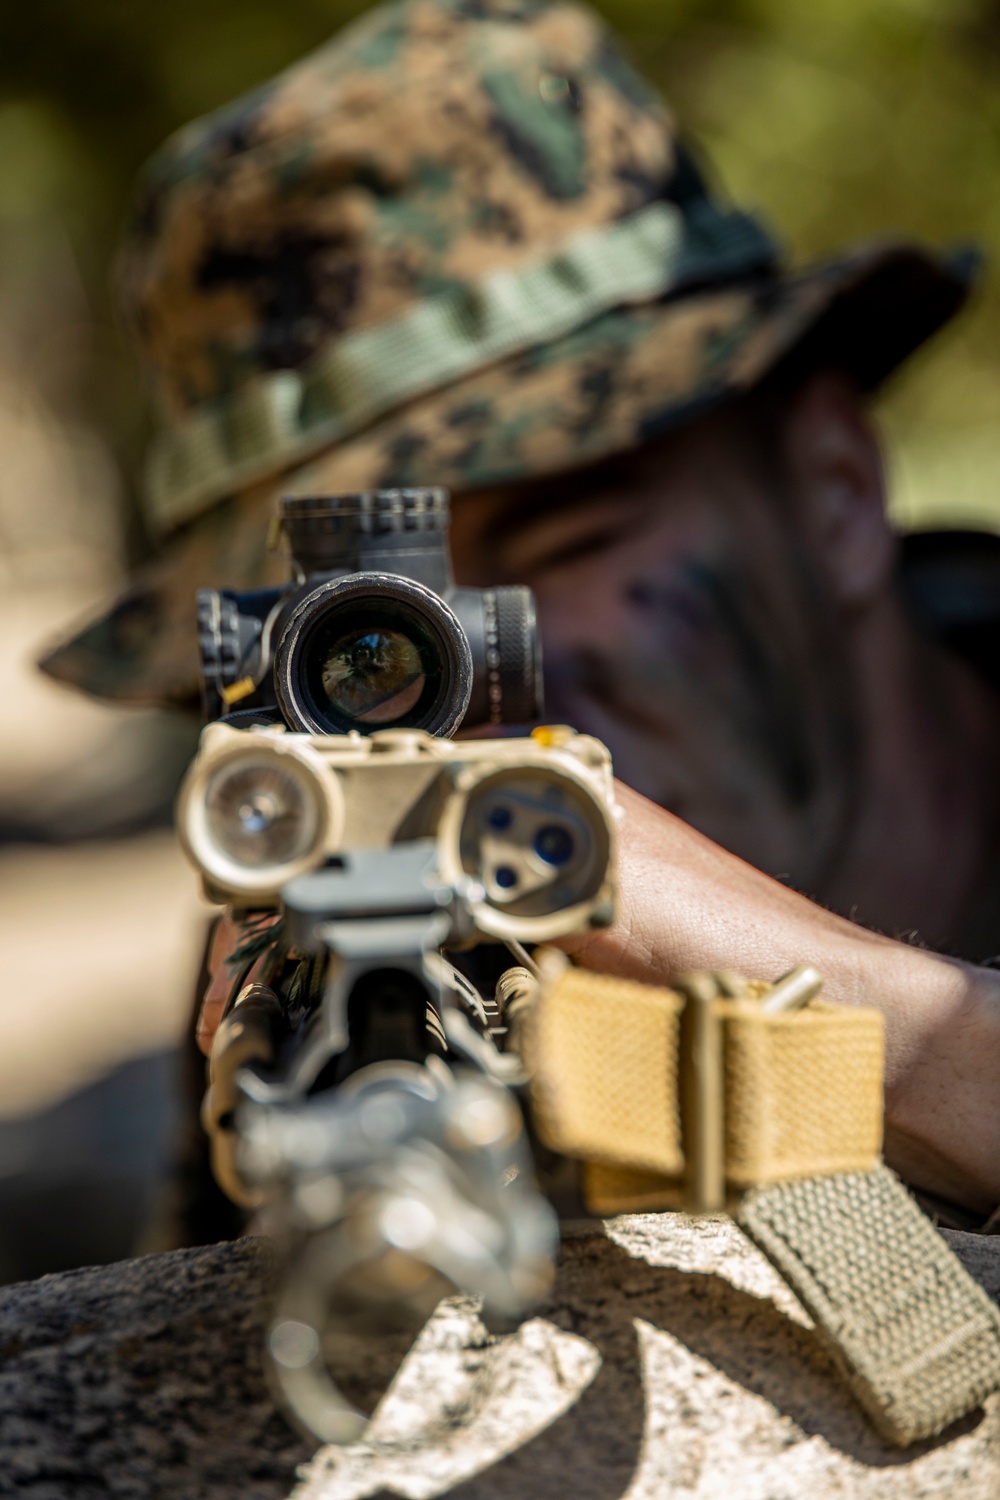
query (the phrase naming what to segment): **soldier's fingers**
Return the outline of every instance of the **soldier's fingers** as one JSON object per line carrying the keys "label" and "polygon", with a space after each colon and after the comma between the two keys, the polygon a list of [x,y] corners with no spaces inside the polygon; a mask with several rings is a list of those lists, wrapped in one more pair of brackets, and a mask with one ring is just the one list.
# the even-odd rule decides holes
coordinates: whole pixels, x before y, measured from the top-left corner
{"label": "soldier's fingers", "polygon": [[238,945],[242,935],[242,924],[233,914],[231,908],[227,907],[218,921],[213,932],[208,961],[209,972],[214,976],[227,957],[233,952]]}
{"label": "soldier's fingers", "polygon": [[196,1040],[199,1048],[207,1057],[211,1050],[212,1041],[221,1019],[233,980],[223,964],[216,971],[204,995],[196,1028]]}
{"label": "soldier's fingers", "polygon": [[[234,918],[227,909],[218,925],[213,940],[209,960],[212,977],[204,995],[196,1029],[196,1041],[201,1051],[207,1056],[233,986],[240,978],[230,970],[227,961],[247,935],[247,923]],[[269,955],[266,951],[255,962],[243,982],[248,983],[258,978]],[[272,921],[254,924],[258,931],[262,925],[270,925],[278,919],[276,913]]]}
{"label": "soldier's fingers", "polygon": [[279,921],[279,913],[256,913],[248,917],[237,917],[228,906],[219,921],[214,933],[209,958],[209,969],[214,978],[225,965],[227,974],[232,972],[228,967],[229,959],[250,934],[262,934]]}

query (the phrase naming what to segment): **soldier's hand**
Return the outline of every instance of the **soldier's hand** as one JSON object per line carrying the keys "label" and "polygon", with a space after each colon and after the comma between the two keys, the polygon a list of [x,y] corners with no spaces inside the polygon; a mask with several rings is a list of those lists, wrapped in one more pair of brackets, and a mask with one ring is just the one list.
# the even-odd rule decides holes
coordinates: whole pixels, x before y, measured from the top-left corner
{"label": "soldier's hand", "polygon": [[[266,951],[258,958],[244,977],[234,973],[227,962],[248,935],[249,925],[245,919],[236,918],[227,907],[215,930],[209,954],[209,970],[211,977],[203,997],[196,1030],[196,1037],[199,1048],[206,1056],[210,1054],[212,1042],[234,985],[240,982],[244,984],[257,980],[270,955]],[[271,918],[254,917],[252,926],[257,933],[278,921],[278,912]]]}
{"label": "soldier's hand", "polygon": [[802,961],[814,964],[824,976],[824,999],[873,1005],[883,1012],[886,1029],[886,1158],[914,1186],[987,1215],[1000,1199],[1000,975],[893,940],[834,915],[738,859],[636,793],[619,786],[618,795],[624,814],[619,841],[619,916],[612,929],[563,941],[580,965],[660,985],[691,969],[733,969],[753,978],[773,979]]}

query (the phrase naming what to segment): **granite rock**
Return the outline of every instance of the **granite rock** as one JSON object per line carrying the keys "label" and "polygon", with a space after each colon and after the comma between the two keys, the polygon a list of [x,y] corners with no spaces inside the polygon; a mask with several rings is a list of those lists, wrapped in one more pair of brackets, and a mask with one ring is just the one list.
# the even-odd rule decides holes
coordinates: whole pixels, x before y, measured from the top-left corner
{"label": "granite rock", "polygon": [[[728,1221],[647,1215],[614,1220],[607,1235],[585,1231],[565,1238],[556,1286],[548,1303],[517,1335],[492,1340],[466,1303],[441,1310],[400,1372],[367,1444],[311,1455],[275,1409],[261,1368],[262,1327],[276,1268],[266,1242],[253,1239],[24,1282],[0,1292],[0,1494],[43,1500],[279,1498],[323,1500],[450,1494],[463,1500],[523,1500],[556,1494],[587,1500],[680,1496],[708,1500],[794,1500],[848,1496],[871,1500],[993,1500],[1000,1491],[1000,1397],[931,1443],[901,1452],[882,1444],[835,1375],[804,1312],[767,1263]],[[948,1238],[972,1274],[1000,1301],[1000,1240],[953,1234]],[[419,1436],[430,1424],[432,1444]]]}

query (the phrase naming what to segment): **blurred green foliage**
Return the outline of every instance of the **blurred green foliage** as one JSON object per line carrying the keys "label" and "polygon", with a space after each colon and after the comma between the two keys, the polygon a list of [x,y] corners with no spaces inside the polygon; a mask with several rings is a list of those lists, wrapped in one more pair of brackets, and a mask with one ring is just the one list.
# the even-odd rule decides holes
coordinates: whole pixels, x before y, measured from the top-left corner
{"label": "blurred green foliage", "polygon": [[[662,87],[732,195],[767,214],[798,260],[823,256],[848,242],[892,230],[945,242],[974,240],[1000,261],[1000,0],[602,0],[600,8],[630,44],[645,71]],[[93,311],[100,378],[88,382],[96,416],[130,464],[139,445],[138,402],[126,354],[112,343],[106,273],[133,176],[142,159],[177,125],[235,95],[295,59],[365,7],[361,0],[181,0],[29,0],[0,8],[0,241],[23,234],[25,225],[58,218],[69,235]],[[883,415],[900,468],[898,505],[905,518],[947,508],[963,519],[1000,513],[1000,305],[1000,278],[989,268],[976,309],[930,358],[919,357],[883,404]]]}

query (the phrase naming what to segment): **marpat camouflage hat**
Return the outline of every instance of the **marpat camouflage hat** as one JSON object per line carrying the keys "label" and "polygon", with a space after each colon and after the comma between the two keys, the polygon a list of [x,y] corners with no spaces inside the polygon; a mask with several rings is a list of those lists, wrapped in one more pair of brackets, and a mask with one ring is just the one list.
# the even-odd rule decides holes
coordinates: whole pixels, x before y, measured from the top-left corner
{"label": "marpat camouflage hat", "polygon": [[199,691],[194,599],[198,587],[259,587],[282,580],[286,564],[266,549],[278,495],[439,484],[457,491],[570,469],[640,444],[753,384],[787,358],[826,358],[873,387],[963,303],[969,264],[904,243],[870,245],[821,267],[791,275],[761,223],[713,198],[666,108],[590,10],[556,0],[403,0],[374,10],[277,79],[174,136],[146,168],[118,273],[123,306],[151,380],[162,423],[147,472],[148,517],[164,537],[160,554],[112,611],[42,662],[52,676],[114,699],[193,704]]}

